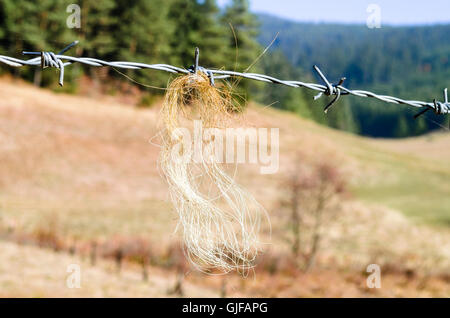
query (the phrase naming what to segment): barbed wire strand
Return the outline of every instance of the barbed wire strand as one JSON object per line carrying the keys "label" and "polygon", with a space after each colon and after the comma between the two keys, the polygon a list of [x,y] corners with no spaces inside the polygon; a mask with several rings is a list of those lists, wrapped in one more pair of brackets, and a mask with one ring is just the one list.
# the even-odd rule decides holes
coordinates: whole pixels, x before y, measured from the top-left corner
{"label": "barbed wire strand", "polygon": [[444,90],[444,96],[443,103],[434,98],[432,102],[426,102],[414,100],[407,100],[392,96],[376,94],[372,92],[363,90],[353,90],[343,87],[344,77],[336,84],[330,83],[318,66],[314,65],[313,69],[322,80],[324,84],[308,83],[291,80],[282,80],[268,75],[262,74],[213,69],[209,69],[199,66],[199,48],[195,49],[195,64],[187,69],[167,64],[148,64],[135,62],[119,61],[107,61],[95,58],[85,57],[78,57],[62,55],[68,50],[79,43],[75,41],[56,54],[52,52],[23,52],[24,55],[39,55],[39,56],[28,60],[24,60],[8,56],[0,55],[0,62],[14,67],[33,66],[39,66],[42,68],[53,67],[59,69],[59,84],[63,87],[64,73],[64,68],[74,63],[81,63],[89,66],[100,67],[108,66],[113,68],[130,69],[147,69],[158,70],[176,74],[184,74],[195,73],[199,71],[205,73],[210,79],[212,85],[214,85],[214,81],[228,78],[237,77],[269,83],[283,85],[295,88],[305,88],[320,92],[313,99],[318,99],[323,95],[335,97],[325,106],[324,111],[327,112],[334,103],[343,95],[349,95],[361,97],[370,97],[384,102],[396,104],[402,104],[423,109],[413,117],[417,118],[432,109],[436,114],[450,114],[450,105],[448,99],[447,89]]}

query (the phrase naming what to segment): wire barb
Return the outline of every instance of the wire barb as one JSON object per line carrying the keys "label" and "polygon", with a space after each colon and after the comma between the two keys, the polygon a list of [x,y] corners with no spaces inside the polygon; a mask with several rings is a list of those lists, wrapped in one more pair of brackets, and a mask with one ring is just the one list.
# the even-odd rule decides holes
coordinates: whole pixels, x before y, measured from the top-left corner
{"label": "wire barb", "polygon": [[35,52],[23,51],[22,54],[25,55],[40,55],[40,65],[42,70],[48,67],[54,67],[60,69],[59,84],[61,86],[63,86],[64,72],[64,67],[65,65],[58,56],[62,55],[64,53],[74,46],[80,42],[75,41],[70,44],[64,48],[56,55],[52,52]]}
{"label": "wire barb", "polygon": [[100,59],[85,57],[78,57],[61,55],[79,42],[75,41],[61,51],[56,55],[50,52],[23,52],[24,54],[39,55],[42,56],[27,60],[23,60],[7,56],[0,55],[0,62],[14,67],[31,66],[52,67],[60,68],[60,85],[63,86],[64,67],[74,63],[80,63],[95,67],[102,67],[106,66],[125,69],[150,69],[163,71],[176,74],[184,74],[195,73],[199,70],[209,77],[212,86],[215,80],[239,77],[263,82],[283,85],[295,88],[305,88],[320,92],[314,99],[320,98],[323,94],[327,96],[335,95],[332,101],[324,108],[324,112],[327,112],[333,104],[337,102],[341,95],[349,95],[361,97],[372,98],[389,103],[406,105],[418,108],[424,108],[415,118],[431,109],[437,114],[450,114],[450,106],[447,95],[447,90],[444,91],[444,102],[432,101],[434,102],[426,102],[414,100],[406,100],[396,97],[384,95],[380,95],[364,90],[350,90],[342,85],[345,79],[341,78],[338,84],[331,84],[317,66],[313,66],[315,71],[323,81],[324,85],[313,83],[306,83],[299,81],[283,80],[263,74],[250,73],[213,69],[207,69],[199,66],[199,48],[195,49],[195,60],[194,65],[187,69],[165,64],[147,64],[134,62],[120,61],[105,61]]}
{"label": "wire barb", "polygon": [[199,71],[200,71],[207,75],[210,80],[211,87],[215,85],[214,79],[214,76],[211,70],[209,70],[201,66],[199,66],[199,49],[197,46],[195,50],[194,65],[190,66],[187,70],[194,74],[195,74]]}
{"label": "wire barb", "polygon": [[321,71],[317,65],[314,65],[313,68],[325,84],[326,88],[324,92],[321,92],[313,98],[315,100],[319,98],[324,94],[327,96],[335,95],[335,96],[324,108],[324,112],[327,113],[328,111],[335,102],[337,102],[341,95],[341,91],[340,87],[344,82],[347,79],[344,77],[342,77],[337,85],[333,84],[330,83]]}
{"label": "wire barb", "polygon": [[194,73],[198,73],[197,72],[199,65],[199,49],[197,46],[195,49],[195,60],[194,69]]}
{"label": "wire barb", "polygon": [[427,112],[431,109],[434,110],[435,114],[439,115],[444,114],[449,114],[450,112],[450,106],[448,98],[448,90],[449,89],[445,88],[443,93],[444,101],[443,103],[438,101],[435,99],[433,99],[433,103],[434,107],[427,106],[426,108],[415,115],[414,114],[414,119],[416,119],[421,116]]}

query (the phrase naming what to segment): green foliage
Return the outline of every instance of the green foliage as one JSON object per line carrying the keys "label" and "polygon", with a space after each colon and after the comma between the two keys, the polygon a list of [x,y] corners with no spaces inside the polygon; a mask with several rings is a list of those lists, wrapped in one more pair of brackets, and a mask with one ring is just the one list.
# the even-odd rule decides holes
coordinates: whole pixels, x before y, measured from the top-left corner
{"label": "green foliage", "polygon": [[[1,0],[0,5],[0,44],[3,50],[2,54],[7,54],[15,56],[20,52],[24,50],[34,51],[45,50],[57,50],[62,48],[62,43],[68,43],[70,38],[74,38],[70,31],[66,26],[66,6],[62,1],[45,0],[37,2],[33,1],[23,1]],[[41,82],[41,70],[29,68],[27,69],[17,69],[14,71],[16,75],[22,74],[25,78],[32,79],[38,86]]]}
{"label": "green foliage", "polygon": [[408,124],[404,116],[399,116],[397,122],[395,132],[395,137],[406,137],[408,134],[409,129]]}
{"label": "green foliage", "polygon": [[[362,25],[339,25],[296,23],[265,15],[260,15],[261,31],[259,39],[260,43],[267,43],[276,32],[281,32],[273,48],[283,52],[291,64],[309,72],[298,78],[304,80],[310,72],[312,65],[317,64],[331,81],[336,81],[343,76],[347,77],[345,85],[350,88],[368,90],[376,93],[396,96],[405,99],[431,101],[435,98],[442,100],[442,90],[450,85],[449,79],[450,71],[450,25],[421,26],[413,27],[394,27],[384,26],[380,29],[370,29]],[[393,137],[417,135],[444,125],[445,116],[435,116],[430,112],[417,122],[412,116],[417,112],[410,107],[389,104],[369,99],[354,97],[342,98],[334,108],[351,107],[345,110],[352,113],[360,132],[364,135],[384,137]]]}
{"label": "green foliage", "polygon": [[248,69],[256,60],[260,46],[255,39],[259,32],[258,30],[259,24],[256,17],[249,12],[249,5],[248,0],[232,0],[230,5],[226,9],[221,19],[225,25],[228,25],[231,30],[228,33],[228,39],[229,57],[234,56],[234,59],[228,57],[228,63],[226,66],[230,69],[235,68],[236,70],[243,71]]}
{"label": "green foliage", "polygon": [[[220,11],[215,0],[106,0],[98,1],[80,0],[75,3],[81,7],[81,28],[69,29],[65,23],[70,14],[65,10],[72,0],[43,0],[38,2],[31,0],[0,0],[0,40],[1,54],[17,57],[22,50],[57,52],[76,38],[81,43],[68,54],[111,60],[123,60],[147,63],[167,63],[187,68],[194,63],[194,47],[200,47],[200,64],[209,68],[223,68],[240,71],[259,72],[285,79],[298,79],[304,81],[317,81],[310,69],[313,64],[318,64],[330,80],[337,81],[342,75],[347,77],[346,86],[412,99],[424,100],[441,99],[443,88],[449,86],[450,64],[450,25],[423,27],[385,27],[375,30],[353,25],[299,24],[268,16],[256,16],[250,13],[248,0],[231,0],[225,9]],[[430,112],[416,122],[412,118],[414,111],[410,107],[385,104],[375,100],[344,96],[326,115],[322,110],[329,97],[314,101],[312,91],[237,79],[232,82],[237,96],[254,99],[262,103],[294,112],[304,117],[335,128],[371,136],[396,137],[422,134],[441,125],[446,125],[444,116],[435,116]],[[124,79],[122,75],[107,68],[96,68],[75,64],[65,69],[65,91],[75,91],[77,78],[85,71],[97,82],[110,77]],[[52,69],[41,71],[38,67],[11,68],[0,65],[0,72],[9,71],[38,85],[56,87],[57,77]],[[122,70],[123,73],[141,83],[153,86],[165,86],[169,78],[167,73],[155,71]],[[280,33],[270,50],[260,57],[263,48],[270,44],[278,32]],[[162,94],[162,90],[151,90],[150,94]]]}
{"label": "green foliage", "polygon": [[120,22],[121,18],[112,14],[119,5],[113,0],[91,1],[93,0],[82,0],[78,2],[81,9],[81,29],[74,29],[77,33],[78,37],[82,44],[80,47],[81,53],[94,57],[100,57],[104,59],[108,59],[117,56],[117,45],[121,45],[115,41],[114,34],[117,31],[116,26]]}
{"label": "green foliage", "polygon": [[225,42],[226,30],[218,21],[219,10],[215,2],[211,0],[197,1],[173,0],[169,14],[169,21],[176,25],[175,31],[171,36],[170,42],[172,50],[176,63],[181,66],[188,67],[194,63],[194,47],[200,47],[200,54],[201,64],[210,67],[222,67],[227,59],[226,52],[227,47]]}
{"label": "green foliage", "polygon": [[[206,67],[217,68],[227,67],[234,62],[235,42],[231,42],[232,32],[226,21],[234,11],[237,15],[235,20],[231,19],[231,23],[236,23],[236,30],[242,51],[240,61],[248,66],[258,54],[259,46],[255,38],[255,18],[248,13],[248,6],[245,1],[236,1],[224,12],[220,11],[215,0],[138,0],[134,1],[116,0],[106,0],[98,1],[80,0],[75,3],[81,7],[81,28],[69,29],[65,23],[69,15],[65,8],[74,1],[66,0],[45,0],[37,2],[30,0],[0,0],[0,43],[3,54],[15,56],[24,49],[36,51],[44,50],[56,52],[77,38],[81,44],[71,51],[74,55],[113,60],[123,60],[147,63],[163,63],[172,64],[182,67],[188,67],[194,63],[194,47],[200,47],[200,63]],[[82,72],[87,72],[97,81],[106,76],[123,76],[110,70],[76,64],[66,69],[66,85],[71,86],[71,78],[76,78]],[[167,73],[129,70],[120,71],[142,83],[154,86],[164,86],[168,79]],[[16,75],[33,80],[34,68],[14,69]],[[56,77],[47,76],[47,70],[42,76],[43,86],[53,85],[56,81]],[[37,69],[39,80],[34,83],[41,82],[41,71]],[[12,70],[0,66],[4,70]]]}
{"label": "green foliage", "polygon": [[152,106],[155,101],[155,95],[149,94],[144,94],[140,99],[138,105],[140,107],[148,107]]}
{"label": "green foliage", "polygon": [[[326,102],[325,96],[318,101],[313,100],[314,93],[301,88],[291,88],[286,86],[269,84],[264,84],[263,88],[259,87],[253,91],[253,95],[255,99],[264,104],[273,104],[274,107],[291,111],[296,113],[303,117],[311,119],[319,123],[350,132],[358,132],[358,127],[354,120],[348,101],[344,99],[333,107],[338,109],[330,109],[328,114],[324,114],[322,107]],[[273,75],[283,79],[293,79],[312,80],[311,76],[298,67],[294,68],[279,49],[268,53],[262,57],[260,64],[261,71],[265,74]]]}
{"label": "green foliage", "polygon": [[[174,25],[166,23],[166,19],[170,6],[168,1],[164,0],[156,0],[152,1],[140,0],[132,1],[120,0],[115,2],[116,6],[112,12],[113,16],[118,17],[114,24],[114,32],[112,32],[115,49],[114,58],[119,60],[130,61],[137,61],[150,64],[163,63],[171,63],[167,58],[171,52],[170,44],[167,40],[174,31]],[[163,86],[167,80],[167,75],[160,72],[137,71],[129,70],[120,70],[138,81],[155,86]]]}
{"label": "green foliage", "polygon": [[[259,30],[259,24],[256,16],[249,12],[249,0],[232,0],[230,4],[225,9],[225,11],[221,18],[222,23],[228,27],[227,39],[225,41],[228,49],[226,51],[227,59],[224,66],[228,69],[244,72],[250,71],[255,72],[262,71],[258,67],[257,60],[259,53],[263,50],[256,40]],[[235,93],[245,99],[249,99],[251,95],[247,94],[252,90],[261,89],[261,85],[247,80],[238,81],[239,85],[234,85]]]}

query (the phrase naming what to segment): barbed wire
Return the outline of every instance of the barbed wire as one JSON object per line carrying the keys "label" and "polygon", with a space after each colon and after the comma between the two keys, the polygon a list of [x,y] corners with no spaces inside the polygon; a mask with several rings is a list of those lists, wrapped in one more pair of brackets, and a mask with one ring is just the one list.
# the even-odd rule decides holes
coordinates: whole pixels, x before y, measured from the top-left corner
{"label": "barbed wire", "polygon": [[205,73],[210,79],[212,85],[214,85],[214,81],[220,79],[225,79],[233,77],[239,77],[263,82],[283,85],[296,88],[301,87],[320,92],[313,99],[318,99],[323,95],[335,97],[325,106],[324,111],[327,112],[334,103],[343,95],[351,95],[361,97],[368,97],[390,103],[407,105],[418,108],[423,108],[419,113],[414,116],[416,118],[430,110],[437,114],[450,114],[450,104],[448,100],[447,87],[444,91],[444,99],[443,103],[434,98],[432,102],[427,102],[412,100],[407,100],[392,96],[375,94],[375,93],[363,90],[351,90],[343,86],[346,77],[342,77],[337,84],[330,83],[318,66],[314,65],[313,69],[322,80],[324,84],[308,83],[299,81],[287,80],[283,80],[263,74],[231,71],[216,69],[209,69],[199,66],[199,48],[195,49],[195,60],[194,65],[186,69],[166,64],[148,64],[135,62],[119,61],[105,61],[100,59],[85,57],[78,57],[62,55],[79,42],[75,41],[56,54],[52,52],[23,52],[24,55],[39,55],[39,56],[28,60],[24,60],[8,56],[0,55],[0,62],[14,67],[31,66],[41,66],[42,69],[49,67],[53,67],[59,69],[59,84],[63,87],[64,73],[64,68],[74,63],[79,63],[97,67],[108,66],[116,68],[129,69],[150,69],[163,71],[178,74],[184,74],[195,73],[199,71]]}

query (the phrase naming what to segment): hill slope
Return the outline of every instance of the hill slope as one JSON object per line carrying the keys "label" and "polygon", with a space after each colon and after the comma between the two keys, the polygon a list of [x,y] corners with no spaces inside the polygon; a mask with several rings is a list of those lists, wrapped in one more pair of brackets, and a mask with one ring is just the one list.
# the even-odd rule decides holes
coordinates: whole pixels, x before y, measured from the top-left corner
{"label": "hill slope", "polygon": [[[156,164],[159,148],[150,142],[158,131],[158,107],[147,109],[137,109],[117,103],[110,97],[92,98],[57,94],[21,83],[2,80],[0,87],[0,214],[0,235],[4,229],[25,238],[30,233],[53,233],[67,244],[141,237],[147,238],[156,251],[163,251],[179,238],[174,231],[177,221],[168,200],[167,187],[158,172]],[[447,268],[450,252],[448,226],[450,222],[450,135],[438,134],[402,140],[377,140],[355,136],[321,126],[288,113],[265,107],[251,105],[244,116],[245,124],[251,126],[280,128],[280,171],[273,175],[260,175],[257,165],[244,165],[238,169],[237,179],[253,193],[269,212],[273,226],[272,245],[267,249],[277,253],[286,251],[284,210],[279,207],[279,201],[286,191],[280,185],[290,173],[297,160],[298,150],[316,160],[330,160],[349,174],[353,196],[345,205],[340,221],[330,229],[330,236],[324,241],[323,262],[330,259],[346,268],[352,264],[358,271],[375,257],[380,261],[403,262],[404,257],[414,255],[415,262],[434,270]],[[264,295],[265,286],[257,292],[236,287],[237,295]],[[0,294],[8,294],[8,290],[0,290]],[[2,259],[3,264],[11,260]]]}

